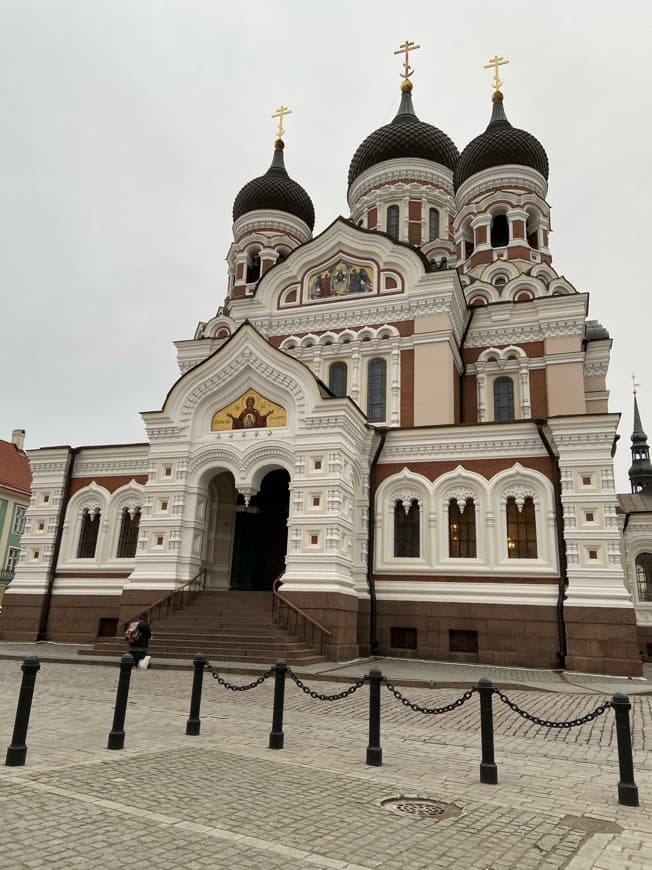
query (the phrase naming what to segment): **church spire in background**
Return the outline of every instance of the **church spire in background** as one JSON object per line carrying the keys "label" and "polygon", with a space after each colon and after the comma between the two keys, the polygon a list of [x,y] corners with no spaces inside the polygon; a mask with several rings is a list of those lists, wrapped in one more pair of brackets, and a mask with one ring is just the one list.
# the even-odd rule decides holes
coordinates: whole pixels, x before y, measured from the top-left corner
{"label": "church spire in background", "polygon": [[633,431],[631,437],[632,464],[629,470],[629,474],[632,490],[635,493],[648,488],[652,491],[652,464],[650,463],[649,448],[647,441],[647,436],[642,426],[637,399],[637,389],[638,385],[633,375],[634,415]]}

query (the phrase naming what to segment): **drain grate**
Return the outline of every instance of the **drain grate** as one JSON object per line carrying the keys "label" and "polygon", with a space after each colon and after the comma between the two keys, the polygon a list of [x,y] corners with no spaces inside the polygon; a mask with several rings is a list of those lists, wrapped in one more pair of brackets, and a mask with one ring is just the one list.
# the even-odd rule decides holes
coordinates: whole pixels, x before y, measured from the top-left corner
{"label": "drain grate", "polygon": [[415,818],[429,818],[437,821],[459,815],[462,811],[457,805],[427,798],[401,796],[397,798],[389,798],[381,801],[381,807],[395,814],[405,815]]}

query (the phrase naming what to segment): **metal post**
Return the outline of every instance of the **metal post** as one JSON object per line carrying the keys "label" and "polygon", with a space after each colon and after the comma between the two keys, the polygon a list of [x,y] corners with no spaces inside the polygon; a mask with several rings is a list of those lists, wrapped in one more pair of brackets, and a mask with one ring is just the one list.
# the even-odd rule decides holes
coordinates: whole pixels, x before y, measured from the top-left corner
{"label": "metal post", "polygon": [[380,670],[371,670],[367,676],[369,683],[370,692],[369,697],[369,743],[366,754],[366,764],[372,766],[382,766],[382,749],[380,743],[380,687],[382,679],[382,674]]}
{"label": "metal post", "polygon": [[285,692],[285,679],[288,668],[287,663],[283,660],[279,660],[273,667],[275,674],[274,699],[273,716],[272,729],[269,736],[269,749],[282,749],[284,744],[283,721],[284,694]]}
{"label": "metal post", "polygon": [[189,716],[186,726],[186,735],[191,736],[198,736],[200,733],[200,709],[204,669],[208,663],[205,657],[201,654],[197,654],[193,661],[194,672]]}
{"label": "metal post", "polygon": [[482,757],[480,768],[480,781],[484,784],[498,784],[497,769],[494,758],[494,735],[492,701],[493,689],[492,682],[485,678],[481,678],[478,683],[478,687],[480,698],[480,710]]}
{"label": "metal post", "polygon": [[113,723],[112,729],[109,734],[107,748],[110,750],[119,750],[124,748],[125,735],[124,726],[130,682],[131,672],[134,665],[134,660],[132,654],[126,654],[121,657],[120,664],[120,673],[116,698]]}
{"label": "metal post", "polygon": [[618,799],[620,804],[635,807],[639,806],[638,789],[634,781],[632,746],[629,712],[631,708],[629,698],[620,692],[613,696],[612,700],[616,721],[616,730],[620,775],[618,787]]}
{"label": "metal post", "polygon": [[39,657],[31,656],[25,658],[21,667],[23,674],[19,696],[11,745],[7,749],[5,766],[24,766],[27,752],[26,740],[37,671],[40,669]]}

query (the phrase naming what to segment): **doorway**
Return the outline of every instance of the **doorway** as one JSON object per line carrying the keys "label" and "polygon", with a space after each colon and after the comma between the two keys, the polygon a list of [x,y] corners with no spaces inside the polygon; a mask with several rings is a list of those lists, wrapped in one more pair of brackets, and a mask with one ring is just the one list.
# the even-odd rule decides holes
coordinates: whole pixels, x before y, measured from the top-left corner
{"label": "doorway", "polygon": [[287,548],[287,521],[289,513],[289,474],[283,468],[269,472],[263,479],[260,490],[251,500],[249,506],[245,507],[243,498],[239,495],[235,509],[235,523],[230,585],[231,590],[246,591],[255,591],[271,590],[273,582],[284,571]]}

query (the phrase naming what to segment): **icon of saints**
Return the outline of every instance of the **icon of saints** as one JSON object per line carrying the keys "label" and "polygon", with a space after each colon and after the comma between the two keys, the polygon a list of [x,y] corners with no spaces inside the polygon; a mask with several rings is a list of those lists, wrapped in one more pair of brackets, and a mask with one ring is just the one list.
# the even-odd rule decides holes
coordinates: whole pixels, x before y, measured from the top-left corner
{"label": "icon of saints", "polygon": [[245,408],[241,411],[239,415],[235,416],[228,411],[226,415],[232,419],[232,429],[263,428],[267,426],[267,418],[273,413],[273,409],[262,415],[256,407],[254,397],[248,396],[245,401]]}

